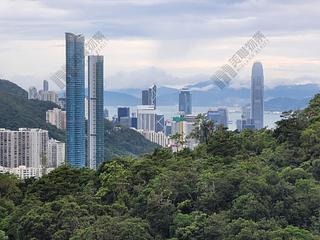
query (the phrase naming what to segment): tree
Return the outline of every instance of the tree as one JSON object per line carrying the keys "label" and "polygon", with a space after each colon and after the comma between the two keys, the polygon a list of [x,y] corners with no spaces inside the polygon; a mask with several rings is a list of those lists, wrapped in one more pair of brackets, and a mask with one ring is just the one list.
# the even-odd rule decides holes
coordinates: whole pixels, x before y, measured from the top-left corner
{"label": "tree", "polygon": [[196,139],[201,143],[209,144],[208,143],[209,139],[213,134],[215,127],[213,121],[209,120],[204,114],[198,114],[195,121],[194,126],[195,127],[193,131],[190,136],[191,138],[195,138]]}

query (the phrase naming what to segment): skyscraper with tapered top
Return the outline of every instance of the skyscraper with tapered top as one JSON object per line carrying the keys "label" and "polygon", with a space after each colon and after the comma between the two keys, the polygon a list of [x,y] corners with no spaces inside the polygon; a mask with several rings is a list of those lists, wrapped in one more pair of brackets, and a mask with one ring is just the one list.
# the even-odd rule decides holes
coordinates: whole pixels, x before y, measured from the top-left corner
{"label": "skyscraper with tapered top", "polygon": [[96,169],[104,160],[104,95],[104,69],[103,71],[104,61],[103,56],[89,56],[88,59],[88,125],[87,132],[88,130],[87,157],[87,166],[92,169]]}
{"label": "skyscraper with tapered top", "polygon": [[264,127],[264,77],[262,64],[259,62],[255,62],[253,65],[252,69],[251,86],[251,118],[252,118],[255,129],[260,129]]}
{"label": "skyscraper with tapered top", "polygon": [[66,47],[66,113],[67,117],[66,142],[66,159],[69,164],[76,167],[85,167],[85,162],[85,112],[84,100],[85,98],[85,68],[84,49],[85,39],[83,35],[78,35],[71,33],[65,33]]}

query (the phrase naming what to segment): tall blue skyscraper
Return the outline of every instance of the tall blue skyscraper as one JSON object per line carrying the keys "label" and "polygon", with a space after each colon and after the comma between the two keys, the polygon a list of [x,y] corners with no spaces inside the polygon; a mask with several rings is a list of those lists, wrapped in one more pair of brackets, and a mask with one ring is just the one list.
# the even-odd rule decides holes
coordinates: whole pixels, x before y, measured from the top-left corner
{"label": "tall blue skyscraper", "polygon": [[66,141],[66,158],[68,163],[73,166],[80,167],[85,167],[85,108],[84,104],[85,94],[85,73],[84,45],[85,41],[84,36],[71,33],[65,33],[66,45],[66,106],[67,118]]}
{"label": "tall blue skyscraper", "polygon": [[189,90],[190,89],[184,88],[180,91],[179,96],[179,111],[182,112],[187,115],[192,114],[192,105],[191,94]]}
{"label": "tall blue skyscraper", "polygon": [[260,129],[264,127],[264,81],[263,68],[261,63],[256,61],[253,65],[252,69],[251,86],[251,118],[252,118],[255,129]]}
{"label": "tall blue skyscraper", "polygon": [[87,144],[88,150],[87,154],[88,158],[88,166],[92,169],[96,169],[104,160],[104,66],[104,61],[103,56],[89,56],[88,59],[88,129],[88,142]]}
{"label": "tall blue skyscraper", "polygon": [[47,80],[43,80],[43,91],[47,92],[48,90],[49,92],[49,84]]}

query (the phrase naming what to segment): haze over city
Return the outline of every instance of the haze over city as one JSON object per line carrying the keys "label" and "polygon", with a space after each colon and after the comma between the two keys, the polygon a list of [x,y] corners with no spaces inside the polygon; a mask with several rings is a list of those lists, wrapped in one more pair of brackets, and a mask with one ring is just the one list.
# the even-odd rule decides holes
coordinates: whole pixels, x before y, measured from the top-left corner
{"label": "haze over city", "polygon": [[[193,0],[185,1],[174,0],[124,1],[95,1],[81,0],[77,1],[15,0],[1,0],[0,5],[0,35],[2,40],[0,62],[0,78],[9,79],[27,89],[30,85],[41,86],[43,79],[47,79],[64,64],[65,47],[64,32],[69,31],[83,33],[87,40],[97,31],[102,32],[108,40],[107,45],[99,53],[105,56],[105,89],[144,88],[154,83],[160,86],[169,86],[180,87],[190,84],[209,80],[210,76],[222,65],[257,31],[261,31],[269,40],[269,44],[255,58],[263,63],[267,88],[281,85],[313,83],[320,84],[320,61],[318,55],[320,51],[319,1],[256,1],[252,0],[222,1]],[[232,87],[250,87],[251,61],[231,83]],[[53,82],[50,87],[55,87]]]}

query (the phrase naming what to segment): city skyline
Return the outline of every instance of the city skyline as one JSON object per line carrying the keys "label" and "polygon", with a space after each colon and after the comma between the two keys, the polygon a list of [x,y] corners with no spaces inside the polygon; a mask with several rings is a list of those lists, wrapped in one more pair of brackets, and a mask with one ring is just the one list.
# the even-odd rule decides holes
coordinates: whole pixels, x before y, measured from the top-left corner
{"label": "city skyline", "polygon": [[[318,55],[320,34],[317,9],[320,3],[315,1],[305,1],[301,3],[294,1],[285,1],[280,3],[275,1],[205,1],[166,1],[162,0],[150,1],[97,1],[91,2],[79,1],[75,4],[58,1],[53,2],[45,1],[13,1],[3,0],[1,4],[1,20],[5,29],[10,29],[15,31],[3,31],[0,62],[2,67],[0,77],[14,82],[25,87],[35,85],[39,90],[43,79],[46,79],[63,65],[64,47],[62,33],[70,29],[91,36],[96,31],[101,31],[108,39],[107,45],[99,54],[108,56],[108,66],[105,78],[106,88],[113,89],[130,87],[142,88],[149,87],[150,79],[159,86],[167,85],[180,87],[201,81],[205,81],[256,31],[262,31],[271,43],[254,60],[263,62],[265,71],[269,77],[267,87],[283,84],[319,83],[320,63]],[[240,73],[238,78],[232,82],[232,87],[250,86],[250,70],[252,61]],[[88,18],[84,12],[90,9],[94,13]],[[24,24],[20,24],[20,17],[24,17]],[[54,89],[55,85],[50,81],[50,85]],[[112,9],[108,13],[103,9]],[[302,11],[305,17],[299,16]]]}

